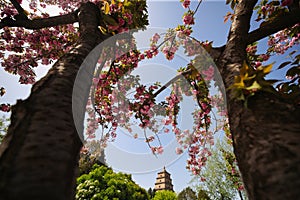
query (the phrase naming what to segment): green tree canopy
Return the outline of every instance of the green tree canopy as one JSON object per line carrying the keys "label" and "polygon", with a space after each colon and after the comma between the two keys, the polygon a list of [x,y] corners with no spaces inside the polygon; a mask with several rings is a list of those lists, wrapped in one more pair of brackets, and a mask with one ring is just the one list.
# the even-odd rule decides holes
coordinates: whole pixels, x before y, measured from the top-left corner
{"label": "green tree canopy", "polygon": [[155,194],[154,198],[151,200],[177,200],[177,196],[175,192],[167,190],[162,190],[160,191],[156,191]]}
{"label": "green tree canopy", "polygon": [[[208,191],[208,196],[212,199],[235,199],[239,196],[240,199],[245,199],[246,195],[244,191],[242,182],[236,161],[230,141],[227,137],[220,140],[218,140],[216,144],[212,150],[212,156],[208,158],[205,168],[201,172],[199,176],[195,176],[192,182],[196,182],[196,187],[198,191]],[[206,199],[206,197],[202,197],[202,199]]]}
{"label": "green tree canopy", "polygon": [[132,180],[131,175],[122,173],[115,173],[111,168],[104,166],[100,166],[95,164],[90,172],[81,176],[77,179],[76,200],[148,200],[149,197],[145,189],[142,188],[138,185]]}
{"label": "green tree canopy", "polygon": [[196,200],[197,198],[196,193],[189,187],[188,187],[184,189],[178,194],[178,200]]}
{"label": "green tree canopy", "polygon": [[[94,165],[96,164],[100,166],[103,165],[105,165],[106,161],[105,160],[105,156],[104,149],[100,150],[99,153],[100,154],[93,154],[86,150],[87,146],[90,145],[91,145],[91,143],[87,143],[84,148],[81,149],[79,163],[79,176],[84,175],[82,174],[87,174],[91,171],[92,171]],[[96,145],[96,144],[97,143],[93,144]]]}
{"label": "green tree canopy", "polygon": [[200,189],[198,192],[197,199],[198,200],[210,200],[210,199],[206,191]]}
{"label": "green tree canopy", "polygon": [[147,192],[148,192],[149,195],[151,199],[154,197],[155,193],[155,189],[153,189],[150,187]]}

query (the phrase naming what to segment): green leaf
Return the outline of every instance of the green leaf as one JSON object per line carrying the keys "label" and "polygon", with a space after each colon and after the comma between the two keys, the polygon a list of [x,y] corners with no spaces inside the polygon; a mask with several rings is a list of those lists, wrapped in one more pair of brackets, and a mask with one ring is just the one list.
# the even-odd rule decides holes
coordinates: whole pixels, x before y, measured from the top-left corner
{"label": "green leaf", "polygon": [[108,2],[106,1],[104,1],[104,14],[108,14],[110,10],[110,6]]}
{"label": "green leaf", "polygon": [[248,87],[245,88],[248,90],[256,90],[254,91],[261,89],[260,83],[259,85],[257,81],[254,81],[252,85]]}
{"label": "green leaf", "polygon": [[99,27],[100,31],[104,34],[108,33],[107,32],[107,31],[104,27],[100,26]]}
{"label": "green leaf", "polygon": [[265,66],[261,66],[257,68],[258,70],[262,71],[264,75],[265,75],[271,72],[272,68],[274,63],[272,63],[270,64]]}
{"label": "green leaf", "polygon": [[241,89],[245,88],[244,79],[240,76],[235,76],[234,79],[234,84],[229,88],[237,88]]}
{"label": "green leaf", "polygon": [[273,62],[272,64],[270,64],[266,66],[263,67],[263,70],[264,74],[267,74],[271,72],[273,66]]}
{"label": "green leaf", "polygon": [[234,11],[234,8],[237,2],[237,0],[233,0],[231,3],[231,7]]}
{"label": "green leaf", "polygon": [[103,19],[105,23],[113,26],[117,26],[118,24],[118,22],[112,17],[108,15],[104,15],[103,18]]}

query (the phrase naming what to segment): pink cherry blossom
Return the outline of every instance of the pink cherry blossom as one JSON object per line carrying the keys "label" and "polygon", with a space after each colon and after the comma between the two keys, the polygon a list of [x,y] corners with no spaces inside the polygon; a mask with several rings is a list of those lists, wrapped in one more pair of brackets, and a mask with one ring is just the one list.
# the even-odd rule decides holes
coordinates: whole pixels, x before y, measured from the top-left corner
{"label": "pink cherry blossom", "polygon": [[192,25],[196,22],[194,22],[194,18],[192,13],[190,13],[186,14],[183,18],[183,21],[185,25]]}
{"label": "pink cherry blossom", "polygon": [[188,8],[191,2],[189,1],[191,0],[184,0],[182,4],[182,5],[184,8]]}
{"label": "pink cherry blossom", "polygon": [[10,104],[1,104],[0,106],[0,110],[4,112],[10,112]]}
{"label": "pink cherry blossom", "polygon": [[214,67],[213,66],[209,66],[207,70],[203,70],[202,73],[204,75],[204,79],[207,80],[212,80],[212,79],[214,76]]}

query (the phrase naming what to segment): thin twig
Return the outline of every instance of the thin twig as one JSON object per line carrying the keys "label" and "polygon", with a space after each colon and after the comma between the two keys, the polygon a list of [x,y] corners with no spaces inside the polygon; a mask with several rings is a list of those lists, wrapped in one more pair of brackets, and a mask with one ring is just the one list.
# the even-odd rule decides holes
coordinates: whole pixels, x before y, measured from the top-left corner
{"label": "thin twig", "polygon": [[157,91],[152,95],[155,97],[159,94],[169,86],[173,83],[178,80],[183,76],[191,72],[192,70],[190,69],[188,70],[183,72],[177,75],[173,78],[170,80]]}
{"label": "thin twig", "polygon": [[192,16],[194,16],[198,10],[200,5],[202,2],[202,0],[200,0]]}

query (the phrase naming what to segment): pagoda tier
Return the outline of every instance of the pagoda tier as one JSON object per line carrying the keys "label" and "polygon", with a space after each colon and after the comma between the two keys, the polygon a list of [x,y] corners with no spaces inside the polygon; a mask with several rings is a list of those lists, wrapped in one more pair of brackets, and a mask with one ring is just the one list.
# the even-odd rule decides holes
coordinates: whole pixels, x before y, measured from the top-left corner
{"label": "pagoda tier", "polygon": [[166,171],[165,166],[162,171],[157,174],[157,176],[154,189],[157,191],[160,190],[169,190],[173,191],[173,187],[172,180],[170,175],[171,174]]}

